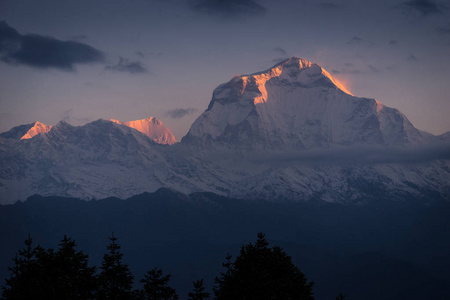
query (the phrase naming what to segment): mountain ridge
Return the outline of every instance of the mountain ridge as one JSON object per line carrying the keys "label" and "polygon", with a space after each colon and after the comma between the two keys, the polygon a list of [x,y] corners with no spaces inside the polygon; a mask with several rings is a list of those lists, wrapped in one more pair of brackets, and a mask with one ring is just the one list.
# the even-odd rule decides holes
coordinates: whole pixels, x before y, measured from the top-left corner
{"label": "mountain ridge", "polygon": [[[167,144],[171,145],[177,142],[171,131],[159,120],[153,116],[149,118],[124,122],[114,119],[110,119],[109,121],[135,129],[143,133],[154,140],[156,142],[160,144]],[[53,126],[44,124],[38,121],[33,123],[15,126],[7,132],[0,133],[0,137],[11,139],[29,139],[39,134],[44,134],[49,132]],[[67,123],[61,120],[58,124],[61,122]]]}
{"label": "mountain ridge", "polygon": [[12,129],[6,132],[0,133],[0,136],[4,138],[17,139],[21,140],[22,139],[29,139],[35,136],[36,135],[46,133],[50,131],[52,127],[44,124],[38,121],[35,122],[30,124],[28,124],[20,125],[12,128]]}
{"label": "mountain ridge", "polygon": [[[375,99],[355,97],[340,89],[320,66],[296,58],[275,66],[267,71],[236,77],[216,88],[209,106],[195,122],[180,144],[160,145],[144,133],[115,121],[99,120],[78,127],[61,121],[48,132],[26,140],[0,138],[0,203],[11,203],[34,194],[80,197],[84,199],[112,197],[126,198],[144,192],[153,192],[160,188],[169,188],[183,193],[212,192],[226,197],[280,201],[304,201],[319,200],[341,203],[363,203],[381,198],[397,199],[450,200],[450,146],[446,135],[436,136],[417,130],[400,111],[383,105]],[[145,125],[158,119],[144,119]]]}

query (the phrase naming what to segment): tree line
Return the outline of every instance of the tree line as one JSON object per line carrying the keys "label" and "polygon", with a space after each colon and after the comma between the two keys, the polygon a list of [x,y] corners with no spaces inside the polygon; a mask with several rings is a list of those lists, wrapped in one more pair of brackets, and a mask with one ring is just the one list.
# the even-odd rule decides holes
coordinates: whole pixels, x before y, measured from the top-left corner
{"label": "tree line", "polygon": [[[13,259],[13,266],[9,268],[10,275],[2,289],[2,299],[8,300],[25,299],[93,299],[104,300],[108,299],[139,300],[172,300],[179,299],[175,289],[168,284],[172,275],[165,275],[161,269],[157,268],[150,269],[140,281],[143,287],[139,289],[133,289],[134,277],[128,265],[124,263],[121,248],[117,241],[117,237],[112,234],[100,267],[89,266],[88,256],[81,251],[77,250],[75,241],[66,236],[62,239],[57,250],[44,248],[38,245],[33,248],[31,236],[25,240],[25,247],[19,251]],[[257,242],[242,245],[239,255],[234,259],[229,254],[223,264],[224,270],[216,277],[212,295],[204,290],[203,279],[193,281],[193,289],[187,296],[189,300],[199,300],[214,299],[218,300],[253,299],[313,300],[313,282],[309,282],[303,272],[293,264],[292,259],[278,246],[270,247],[263,233],[258,233]],[[345,295],[341,294],[335,299],[345,299]]]}

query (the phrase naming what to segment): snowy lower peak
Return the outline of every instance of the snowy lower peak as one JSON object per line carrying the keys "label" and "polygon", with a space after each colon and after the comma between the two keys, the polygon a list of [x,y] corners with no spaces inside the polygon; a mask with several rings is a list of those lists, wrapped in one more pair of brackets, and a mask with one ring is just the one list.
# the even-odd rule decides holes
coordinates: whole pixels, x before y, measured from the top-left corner
{"label": "snowy lower peak", "polygon": [[110,119],[110,121],[130,127],[135,129],[145,134],[150,137],[156,142],[160,144],[166,144],[171,145],[177,142],[174,136],[171,132],[161,121],[154,117],[150,117],[150,118],[132,121],[125,122],[121,122],[114,119]]}
{"label": "snowy lower peak", "polygon": [[20,138],[23,139],[29,139],[39,134],[43,134],[48,132],[51,130],[52,126],[49,126],[44,124],[40,122],[35,122],[33,127],[30,128],[25,135]]}
{"label": "snowy lower peak", "polygon": [[145,192],[152,192],[163,187],[186,193],[206,191],[237,198],[298,201],[319,200],[346,203],[383,199],[441,199],[450,200],[450,162],[444,148],[441,154],[426,157],[427,151],[412,150],[406,153],[404,148],[378,148],[366,148],[356,149],[351,147],[331,148],[320,151],[300,152],[270,151],[230,152],[206,151],[198,152],[180,144],[170,146],[158,144],[142,133],[131,128],[108,121],[99,120],[80,127],[75,127],[63,122],[56,125],[48,134],[25,140],[0,139],[0,203],[4,204],[26,199],[32,194],[67,196],[88,199],[114,196],[124,198]]}
{"label": "snowy lower peak", "polygon": [[[157,143],[171,145],[177,142],[174,136],[171,132],[161,121],[154,117],[150,117],[150,118],[132,121],[123,122],[113,119],[109,120],[115,123],[127,126],[128,127],[133,128],[145,134]],[[17,126],[6,132],[0,134],[0,137],[11,139],[29,139],[39,134],[44,134],[49,132],[52,127],[39,122]]]}
{"label": "snowy lower peak", "polygon": [[[69,196],[87,199],[113,196],[123,198],[165,187],[186,193],[206,191],[237,198],[298,201],[319,200],[346,203],[384,199],[439,199],[450,200],[450,151],[448,133],[437,137],[416,129],[398,110],[386,107],[374,99],[358,98],[351,95],[324,70],[315,64],[294,57],[266,71],[235,78],[215,89],[210,106],[194,123],[181,144],[163,145],[157,143],[172,143],[170,137],[156,118],[127,122],[100,120],[76,127],[61,121],[46,133],[20,140],[35,124],[20,126],[0,135],[0,204],[24,200],[32,194]],[[156,131],[162,139],[158,140],[153,136]]]}
{"label": "snowy lower peak", "polygon": [[44,124],[40,122],[34,122],[34,123],[23,125],[18,126],[13,128],[7,132],[2,133],[1,132],[0,137],[12,139],[29,139],[39,134],[43,134],[49,132],[53,126],[49,126]]}
{"label": "snowy lower peak", "polygon": [[193,124],[187,135],[182,140],[183,144],[198,147],[236,147],[248,149],[299,149],[337,145],[378,145],[419,144],[423,142],[422,134],[398,110],[386,107],[374,99],[361,98],[353,96],[326,71],[316,64],[297,58],[291,58],[263,72],[237,77],[215,89],[209,107]]}
{"label": "snowy lower peak", "polygon": [[165,164],[165,158],[161,156],[159,147],[168,147],[156,143],[148,136],[132,128],[104,120],[100,120],[81,126],[73,126],[61,121],[46,134],[36,136],[31,139],[24,140],[0,139],[0,159],[1,165],[0,178],[0,189],[3,193],[0,203],[14,201],[25,198],[35,193],[73,196],[85,198],[126,194],[146,188],[159,187],[146,177],[142,175],[148,168],[158,170],[160,164]]}

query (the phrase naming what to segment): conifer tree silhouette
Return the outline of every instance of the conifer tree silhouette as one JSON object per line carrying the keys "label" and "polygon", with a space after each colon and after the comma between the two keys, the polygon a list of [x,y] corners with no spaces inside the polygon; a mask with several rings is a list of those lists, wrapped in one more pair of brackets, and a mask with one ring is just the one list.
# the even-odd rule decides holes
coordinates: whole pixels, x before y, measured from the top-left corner
{"label": "conifer tree silhouette", "polygon": [[194,290],[188,294],[188,300],[206,300],[210,298],[210,293],[204,292],[205,288],[203,285],[203,279],[199,280],[197,280],[193,282]]}
{"label": "conifer tree silhouette", "polygon": [[88,267],[88,256],[81,251],[76,251],[76,242],[66,236],[64,238],[59,245],[60,247],[56,253],[53,249],[46,250],[39,246],[32,248],[32,240],[29,236],[25,243],[26,247],[22,250],[20,250],[14,259],[14,266],[8,269],[11,271],[11,277],[6,280],[6,284],[3,288],[3,299],[93,299],[95,288],[95,267]]}
{"label": "conifer tree silhouette", "polygon": [[104,255],[101,268],[100,266],[101,272],[98,277],[98,292],[97,297],[99,300],[106,299],[132,299],[133,295],[132,288],[134,278],[127,264],[122,263],[123,254],[120,252],[121,246],[116,242],[118,238],[113,235],[109,238],[111,242],[107,247],[108,252]]}
{"label": "conifer tree silhouette", "polygon": [[304,274],[293,263],[291,257],[286,254],[281,248],[276,246],[270,248],[264,234],[258,232],[258,238],[255,244],[250,243],[241,247],[240,253],[233,263],[231,260],[231,255],[227,256],[227,260],[224,264],[226,271],[222,272],[216,280],[214,291],[217,300],[246,299],[256,299],[263,300],[267,299],[298,300],[310,300],[314,299],[312,291],[313,282],[308,283]]}
{"label": "conifer tree silhouette", "polygon": [[155,268],[147,272],[147,273],[141,281],[144,285],[143,289],[145,295],[145,299],[154,300],[174,300],[178,299],[178,295],[177,295],[175,290],[168,285],[171,275],[167,275],[163,276],[162,269]]}

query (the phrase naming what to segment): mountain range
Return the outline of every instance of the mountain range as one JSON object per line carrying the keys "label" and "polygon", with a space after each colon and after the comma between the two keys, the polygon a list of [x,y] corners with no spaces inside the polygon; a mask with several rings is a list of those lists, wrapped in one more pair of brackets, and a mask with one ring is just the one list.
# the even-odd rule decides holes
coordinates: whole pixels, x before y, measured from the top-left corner
{"label": "mountain range", "polygon": [[170,131],[156,118],[125,122],[114,120],[98,120],[82,126],[73,126],[62,121],[52,127],[38,122],[16,127],[0,135],[0,204],[13,203],[34,194],[77,197],[84,199],[115,197],[125,198],[144,192],[152,192],[163,187],[186,193],[209,192],[236,198],[299,201],[319,200],[342,203],[359,203],[381,198],[397,199],[450,200],[450,133],[438,136],[419,130],[397,109],[387,107],[374,99],[355,97],[323,68],[306,60],[292,57],[262,72],[235,77],[215,89],[209,106],[194,122],[186,136],[178,144]]}

